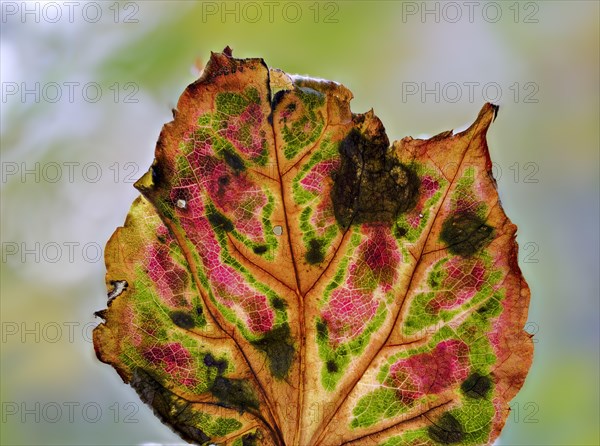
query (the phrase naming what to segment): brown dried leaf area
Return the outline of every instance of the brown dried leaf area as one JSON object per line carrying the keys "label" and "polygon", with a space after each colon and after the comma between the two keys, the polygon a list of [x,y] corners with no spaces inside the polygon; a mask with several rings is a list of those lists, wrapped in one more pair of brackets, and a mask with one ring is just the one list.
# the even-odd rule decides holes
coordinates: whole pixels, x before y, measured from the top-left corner
{"label": "brown dried leaf area", "polygon": [[163,126],[151,168],[135,185],[142,195],[134,201],[124,225],[116,230],[106,247],[108,308],[97,313],[105,321],[94,330],[94,344],[99,360],[112,365],[164,422],[190,443],[242,446],[261,445],[284,446],[490,444],[498,437],[508,414],[508,404],[522,385],[532,360],[532,341],[524,330],[530,293],[517,264],[516,228],[501,209],[485,137],[498,108],[486,103],[473,125],[461,133],[444,132],[428,140],[405,138],[390,145],[383,126],[372,111],[357,115],[350,111],[351,92],[338,83],[290,75],[268,67],[262,59],[235,59],[228,50],[212,55],[199,80],[190,85],[180,97],[173,121]]}

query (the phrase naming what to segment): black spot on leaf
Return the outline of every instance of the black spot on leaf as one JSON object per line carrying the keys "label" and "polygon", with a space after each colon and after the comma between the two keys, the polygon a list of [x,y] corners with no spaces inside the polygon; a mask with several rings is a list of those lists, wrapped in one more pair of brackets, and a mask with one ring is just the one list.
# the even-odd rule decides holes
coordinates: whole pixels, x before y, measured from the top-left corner
{"label": "black spot on leaf", "polygon": [[273,308],[278,309],[276,310],[281,310],[285,309],[286,305],[284,300],[278,297],[276,297],[272,299],[272,304]]}
{"label": "black spot on leaf", "polygon": [[324,321],[320,320],[318,320],[316,325],[317,333],[317,337],[321,340],[326,340],[328,337],[328,329],[327,325]]}
{"label": "black spot on leaf", "polygon": [[486,398],[492,386],[492,382],[489,376],[480,374],[474,371],[461,385],[461,389],[466,396],[477,399]]}
{"label": "black spot on leaf", "polygon": [[400,238],[404,237],[407,233],[408,232],[406,228],[399,226],[395,226],[393,230],[393,233],[396,238]]}
{"label": "black spot on leaf", "polygon": [[189,313],[182,311],[173,311],[170,313],[170,317],[174,324],[182,328],[187,329],[191,329],[195,326],[195,322],[193,317]]}
{"label": "black spot on leaf", "polygon": [[291,337],[289,325],[287,323],[273,329],[265,334],[260,340],[252,341],[252,345],[266,354],[269,362],[269,368],[274,377],[278,379],[282,379],[286,377],[288,373],[292,363],[295,351]]}
{"label": "black spot on leaf", "polygon": [[226,217],[217,211],[213,211],[208,213],[207,217],[212,226],[216,229],[224,230],[228,232],[233,231],[234,228],[232,222]]}
{"label": "black spot on leaf", "polygon": [[427,429],[428,434],[432,440],[442,444],[453,444],[462,442],[464,440],[465,434],[460,422],[452,415],[446,411],[434,424],[430,425]]}
{"label": "black spot on leaf", "polygon": [[151,168],[152,183],[156,186],[159,186],[163,180],[164,177],[162,171],[162,167],[158,164],[153,164]]}
{"label": "black spot on leaf", "polygon": [[209,353],[208,353],[204,356],[203,361],[205,365],[206,366],[210,368],[212,367],[216,368],[218,376],[219,375],[223,375],[227,368],[227,361],[223,359],[219,360],[215,359],[213,355]]}
{"label": "black spot on leaf", "polygon": [[251,434],[245,434],[242,438],[242,446],[258,446],[258,438],[257,434],[253,433],[249,433]]}
{"label": "black spot on leaf", "polygon": [[256,246],[252,248],[254,253],[259,255],[264,253],[267,252],[267,246],[263,245],[259,245],[261,246]]}
{"label": "black spot on leaf", "polygon": [[241,157],[231,150],[225,149],[223,152],[224,160],[235,172],[240,172],[246,169],[245,165]]}
{"label": "black spot on leaf", "polygon": [[248,381],[240,379],[229,379],[218,375],[209,389],[212,395],[220,401],[218,402],[225,407],[238,409],[242,413],[246,411],[257,410],[259,406],[258,401]]}
{"label": "black spot on leaf", "polygon": [[326,363],[327,370],[331,373],[335,373],[339,370],[338,366],[336,362],[332,360],[328,360]]}
{"label": "black spot on leaf", "polygon": [[494,230],[480,217],[472,212],[451,214],[444,222],[440,234],[440,238],[447,246],[450,253],[466,257],[471,257],[491,243],[493,239]]}
{"label": "black spot on leaf", "polygon": [[272,96],[271,105],[271,112],[267,118],[270,125],[273,125],[273,113],[276,109],[279,104],[284,98],[288,92],[288,90],[279,90]]}
{"label": "black spot on leaf", "polygon": [[313,238],[309,242],[309,248],[305,256],[307,262],[312,265],[321,263],[324,260],[323,245],[322,241]]}

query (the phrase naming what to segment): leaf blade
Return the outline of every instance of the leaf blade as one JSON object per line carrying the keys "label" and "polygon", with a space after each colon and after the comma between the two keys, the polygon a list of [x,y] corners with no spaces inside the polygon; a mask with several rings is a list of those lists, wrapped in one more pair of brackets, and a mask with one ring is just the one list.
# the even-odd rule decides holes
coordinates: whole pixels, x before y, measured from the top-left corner
{"label": "leaf blade", "polygon": [[[411,442],[482,444],[495,440],[507,416],[506,405],[522,385],[531,361],[532,342],[523,330],[530,293],[516,262],[515,227],[500,208],[485,136],[498,108],[486,103],[473,125],[462,133],[444,132],[426,141],[407,138],[390,145],[382,123],[372,112],[353,114],[348,106],[353,94],[337,83],[293,76],[268,68],[262,59],[234,59],[229,51],[212,55],[201,78],[188,87],[180,99],[172,122],[163,127],[151,170],[135,184],[143,196],[132,207],[124,228],[117,230],[107,246],[107,283],[110,293],[109,309],[99,313],[108,320],[95,331],[94,342],[98,357],[111,365],[151,403],[158,397],[157,415],[184,437],[200,443],[209,428],[227,442],[261,441],[267,444],[400,444]],[[129,349],[138,362],[121,357],[132,315],[124,310],[150,289],[159,300],[142,313],[156,325],[159,340],[149,347],[146,332],[137,348],[153,360],[150,372],[134,347]],[[203,323],[213,335],[197,329],[200,314],[190,315],[191,300],[201,305]],[[226,410],[230,417],[209,421],[214,406]],[[236,422],[237,431],[224,432]],[[184,413],[185,425],[175,413]]]}

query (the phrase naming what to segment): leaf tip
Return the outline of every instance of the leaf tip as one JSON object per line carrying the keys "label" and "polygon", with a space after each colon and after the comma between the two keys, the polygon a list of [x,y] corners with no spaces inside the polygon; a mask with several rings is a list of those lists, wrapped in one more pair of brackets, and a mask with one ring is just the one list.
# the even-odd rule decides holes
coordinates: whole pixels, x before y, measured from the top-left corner
{"label": "leaf tip", "polygon": [[496,118],[498,114],[500,106],[496,104],[490,103],[488,103],[491,107],[494,113],[493,120],[491,121],[495,121]]}
{"label": "leaf tip", "polygon": [[149,190],[156,184],[157,172],[154,167],[155,162],[147,172],[134,183],[134,187],[141,192]]}

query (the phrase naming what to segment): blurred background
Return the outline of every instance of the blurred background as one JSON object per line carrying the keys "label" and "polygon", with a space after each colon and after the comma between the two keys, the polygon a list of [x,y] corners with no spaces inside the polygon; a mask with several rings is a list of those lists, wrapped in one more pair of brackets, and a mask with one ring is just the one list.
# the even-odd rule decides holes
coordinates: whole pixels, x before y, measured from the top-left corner
{"label": "blurred background", "polygon": [[449,129],[462,129],[471,123],[486,100],[500,104],[499,114],[488,135],[500,195],[507,214],[519,226],[520,264],[533,293],[527,330],[535,334],[535,358],[524,387],[511,404],[512,411],[498,445],[599,445],[599,3],[594,1],[508,2],[396,2],[392,1],[260,2],[5,2],[1,2],[1,267],[1,443],[18,445],[169,444],[182,442],[160,423],[110,367],[96,361],[90,335],[97,322],[92,313],[107,306],[102,251],[113,230],[122,223],[136,193],[132,184],[151,165],[156,140],[184,88],[195,79],[210,53],[231,46],[236,57],[263,57],[268,65],[287,71],[340,81],[354,92],[353,111],[360,112],[373,108],[385,125],[390,139],[430,136]]}

